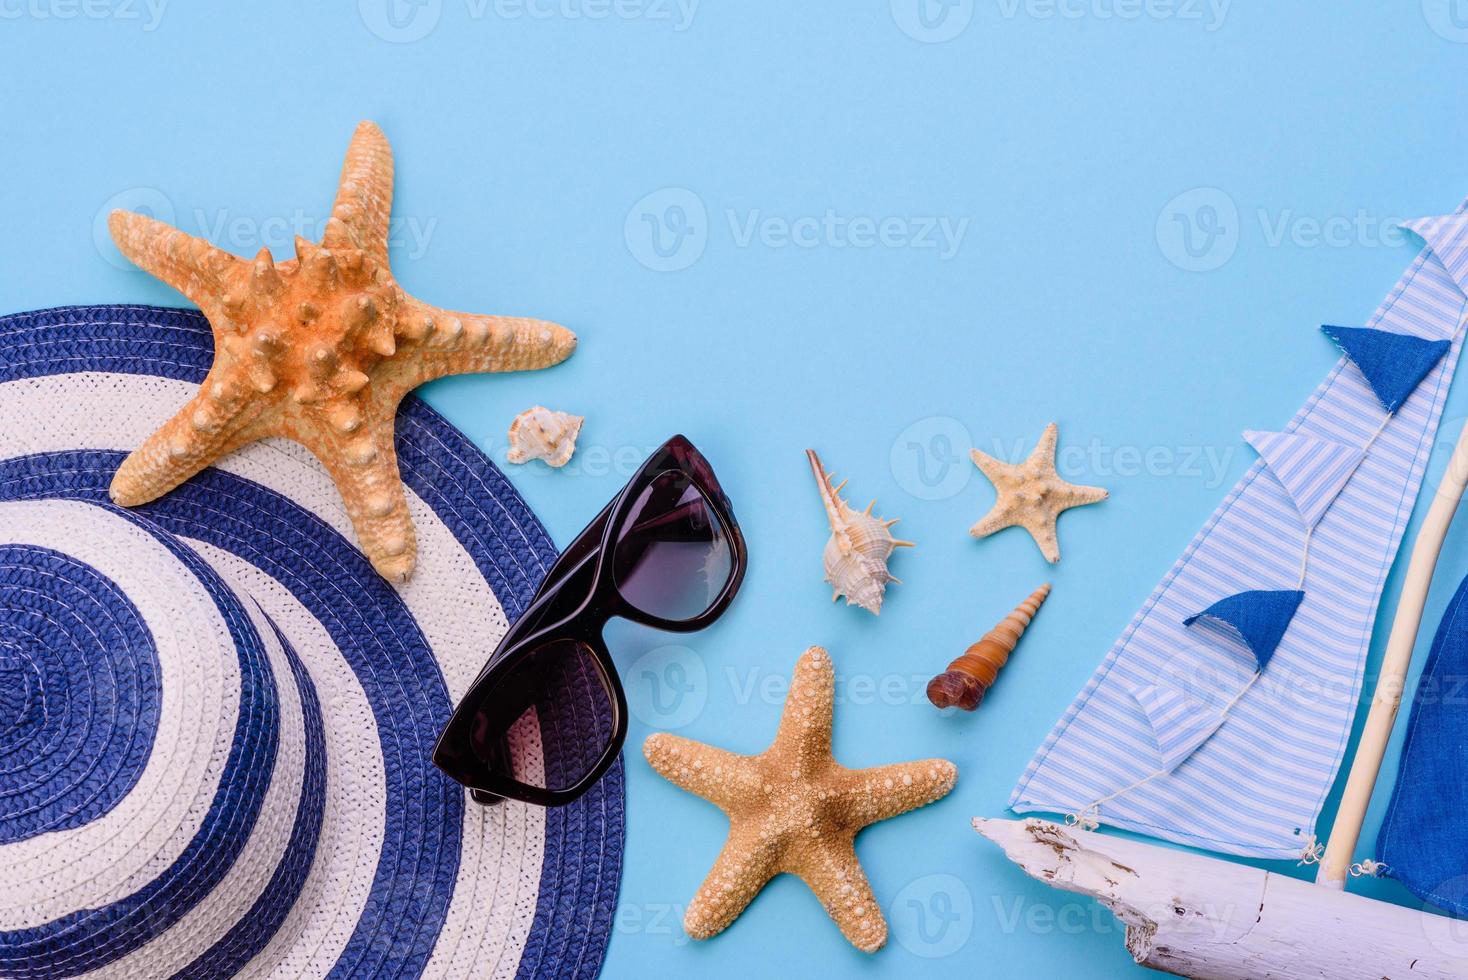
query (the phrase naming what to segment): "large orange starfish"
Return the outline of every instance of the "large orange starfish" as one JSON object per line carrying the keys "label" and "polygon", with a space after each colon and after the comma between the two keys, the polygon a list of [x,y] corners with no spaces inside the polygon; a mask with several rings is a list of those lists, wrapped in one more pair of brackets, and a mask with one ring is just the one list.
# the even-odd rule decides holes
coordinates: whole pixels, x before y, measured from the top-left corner
{"label": "large orange starfish", "polygon": [[794,873],[807,883],[852,945],[872,953],[887,941],[887,924],[853,848],[855,834],[865,827],[940,799],[952,789],[958,773],[951,761],[934,759],[853,770],[836,763],[831,751],[834,680],[832,660],[823,648],[811,647],[798,660],[774,743],[761,755],[747,757],[666,733],[653,734],[644,743],[644,753],[652,767],[671,782],[717,805],[731,818],[728,839],[712,869],[685,912],[684,928],[695,940],[710,937],[730,925],[770,879],[782,872]]}
{"label": "large orange starfish", "polygon": [[138,266],[177,289],[200,307],[213,328],[216,358],[198,394],[122,463],[110,487],[114,501],[132,507],[163,495],[232,450],[262,438],[279,435],[301,443],[321,461],[336,484],[365,553],[382,576],[404,582],[415,567],[416,541],[398,468],[393,432],[397,406],[408,391],[434,378],[461,373],[538,369],[557,364],[575,351],[576,337],[562,326],[539,320],[476,315],[442,310],[407,295],[392,278],[387,254],[394,163],[387,139],[375,124],[363,121],[351,140],[333,208],[320,246],[296,237],[296,259],[276,264],[266,247],[250,262],[142,214],[114,210],[108,224],[119,249]]}

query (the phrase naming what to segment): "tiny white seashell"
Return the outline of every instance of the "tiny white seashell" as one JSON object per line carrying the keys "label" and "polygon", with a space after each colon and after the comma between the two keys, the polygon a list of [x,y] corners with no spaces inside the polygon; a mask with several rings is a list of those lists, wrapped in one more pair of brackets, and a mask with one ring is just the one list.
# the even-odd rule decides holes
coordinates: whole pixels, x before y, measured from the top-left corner
{"label": "tiny white seashell", "polygon": [[878,615],[888,582],[900,582],[888,572],[887,561],[895,547],[913,547],[913,542],[896,539],[889,530],[899,519],[883,520],[873,515],[875,500],[863,511],[855,511],[839,495],[846,482],[834,487],[814,450],[806,451],[821,494],[832,532],[823,552],[823,561],[827,582],[833,586],[833,601],[844,595],[848,605],[856,605]]}
{"label": "tiny white seashell", "polygon": [[584,417],[556,411],[537,405],[519,414],[512,422],[508,431],[509,448],[507,458],[509,462],[518,464],[541,458],[551,467],[563,467],[572,457]]}

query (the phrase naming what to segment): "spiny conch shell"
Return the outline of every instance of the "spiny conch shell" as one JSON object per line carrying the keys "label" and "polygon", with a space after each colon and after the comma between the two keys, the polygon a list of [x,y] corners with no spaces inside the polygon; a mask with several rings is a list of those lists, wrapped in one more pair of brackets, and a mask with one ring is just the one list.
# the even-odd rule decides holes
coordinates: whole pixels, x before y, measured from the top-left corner
{"label": "spiny conch shell", "polygon": [[1011,613],[949,666],[947,671],[930,680],[926,690],[930,702],[940,709],[955,706],[970,712],[977,708],[1050,591],[1050,585],[1046,583],[1036,590]]}
{"label": "spiny conch shell", "polygon": [[846,482],[834,487],[815,452],[807,449],[807,455],[817,481],[832,531],[823,553],[823,561],[827,582],[833,586],[833,602],[844,594],[848,605],[855,605],[879,615],[887,583],[901,583],[888,572],[887,561],[896,547],[914,547],[912,542],[895,539],[889,530],[899,519],[883,520],[872,515],[875,500],[863,511],[855,511],[839,495]]}
{"label": "spiny conch shell", "polygon": [[551,467],[563,467],[574,453],[576,440],[585,417],[547,409],[537,405],[523,412],[512,421],[508,431],[509,449],[506,457],[510,463],[525,463],[533,459],[542,459]]}

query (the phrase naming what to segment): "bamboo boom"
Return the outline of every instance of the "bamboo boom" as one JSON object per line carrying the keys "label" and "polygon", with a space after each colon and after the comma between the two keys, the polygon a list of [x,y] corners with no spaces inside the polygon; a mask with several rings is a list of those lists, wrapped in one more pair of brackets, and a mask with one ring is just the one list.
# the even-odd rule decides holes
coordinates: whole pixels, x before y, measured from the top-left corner
{"label": "bamboo boom", "polygon": [[1465,425],[1416,539],[1409,562],[1374,696],[1316,881],[1327,888],[1343,889],[1403,694],[1404,684],[1440,550],[1468,481],[1468,425]]}

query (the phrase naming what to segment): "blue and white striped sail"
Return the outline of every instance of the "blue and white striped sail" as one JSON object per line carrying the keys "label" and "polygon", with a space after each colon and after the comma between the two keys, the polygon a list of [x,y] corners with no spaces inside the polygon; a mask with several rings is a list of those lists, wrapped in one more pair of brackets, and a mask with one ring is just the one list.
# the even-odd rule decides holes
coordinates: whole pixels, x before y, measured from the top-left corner
{"label": "blue and white striped sail", "polygon": [[1351,477],[1365,454],[1363,447],[1347,445],[1313,437],[1299,432],[1264,432],[1251,430],[1244,433],[1244,437],[1259,453],[1272,472],[1289,493],[1308,526],[1314,527]]}
{"label": "blue and white striped sail", "polygon": [[1184,691],[1164,682],[1139,688],[1131,692],[1145,714],[1152,729],[1163,769],[1169,772],[1175,769],[1220,727],[1225,717],[1220,708],[1192,698]]}
{"label": "blue and white striped sail", "polygon": [[1214,851],[1265,858],[1296,858],[1312,838],[1320,809],[1340,766],[1360,693],[1363,669],[1382,589],[1411,513],[1460,352],[1468,275],[1468,219],[1459,214],[1409,223],[1428,243],[1364,329],[1325,328],[1347,354],[1282,431],[1247,434],[1262,456],[1236,485],[1154,591],[1040,748],[1010,796],[1015,811],[1063,813]]}

